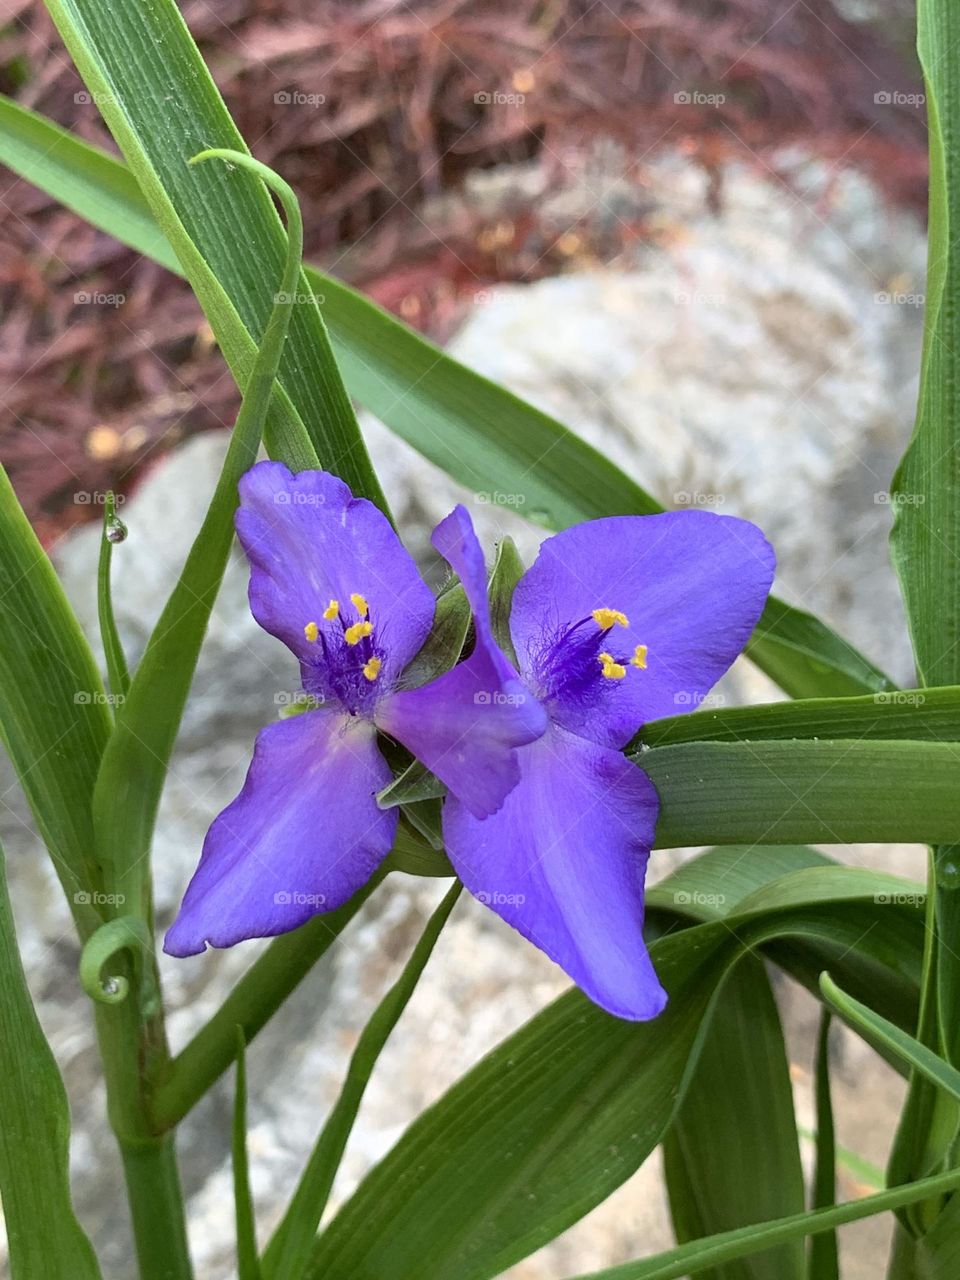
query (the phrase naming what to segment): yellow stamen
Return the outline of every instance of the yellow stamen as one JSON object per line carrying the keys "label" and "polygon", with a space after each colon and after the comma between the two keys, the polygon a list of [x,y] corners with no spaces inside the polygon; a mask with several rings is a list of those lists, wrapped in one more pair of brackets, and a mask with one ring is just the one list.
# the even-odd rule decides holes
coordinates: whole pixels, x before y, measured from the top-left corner
{"label": "yellow stamen", "polygon": [[328,606],[323,612],[323,618],[327,620],[333,620],[338,616],[339,610],[339,602],[335,599],[331,599]]}
{"label": "yellow stamen", "polygon": [[613,655],[607,652],[603,652],[597,656],[602,668],[601,673],[604,678],[613,679],[623,679],[626,675],[626,668],[621,664],[617,663]]}
{"label": "yellow stamen", "polygon": [[351,601],[358,612],[361,618],[366,618],[369,613],[369,606],[365,597],[357,593],[352,593],[350,597]]}
{"label": "yellow stamen", "polygon": [[647,655],[648,649],[646,645],[638,644],[635,648],[634,656],[630,660],[631,664],[640,669],[646,669],[647,665]]}
{"label": "yellow stamen", "polygon": [[309,621],[304,628],[304,634],[308,642],[313,643],[317,640],[319,633],[318,624],[314,621]]}
{"label": "yellow stamen", "polygon": [[373,630],[372,624],[368,621],[361,621],[345,629],[344,636],[347,644],[351,646],[358,644],[361,639],[371,634]]}
{"label": "yellow stamen", "polygon": [[372,682],[376,680],[379,674],[382,664],[381,658],[377,657],[373,657],[367,661],[363,668],[363,675],[367,680]]}
{"label": "yellow stamen", "polygon": [[602,631],[610,630],[615,624],[625,628],[630,624],[625,614],[619,610],[601,607],[592,611],[592,616]]}

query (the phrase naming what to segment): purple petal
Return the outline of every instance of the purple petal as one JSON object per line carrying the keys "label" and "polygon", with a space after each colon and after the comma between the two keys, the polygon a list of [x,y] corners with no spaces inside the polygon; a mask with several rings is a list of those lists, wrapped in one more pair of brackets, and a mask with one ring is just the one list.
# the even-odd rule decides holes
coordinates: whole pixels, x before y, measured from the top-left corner
{"label": "purple petal", "polygon": [[[747,521],[698,510],[641,517],[612,517],[579,524],[544,541],[535,562],[518,584],[512,604],[511,633],[524,678],[544,697],[552,718],[572,731],[609,746],[620,747],[647,721],[695,708],[745,646],[764,607],[774,574],[776,556],[759,529]],[[599,634],[591,614],[597,608],[620,610],[630,623]],[[606,650],[627,672],[622,679],[603,678],[594,648]],[[638,645],[646,647],[646,669],[628,664]],[[580,626],[571,638],[567,628]]]}
{"label": "purple petal", "polygon": [[338,908],[366,882],[392,847],[398,811],[378,809],[374,794],[391,780],[390,770],[378,749],[373,724],[319,709],[271,724],[258,734],[252,761],[241,794],[217,817],[207,834],[201,858],[178,915],[165,940],[164,951],[177,957],[201,953],[207,943],[221,948],[249,938],[270,936],[292,930],[314,915]]}
{"label": "purple petal", "polygon": [[559,964],[592,1000],[615,1016],[633,1020],[648,1020],[662,1011],[666,1000],[643,943],[644,876],[659,808],[655,789],[645,773],[619,753],[553,727],[538,741],[518,753],[523,777],[497,814],[478,822],[452,797],[444,803],[443,824],[446,847],[458,875],[471,892]]}
{"label": "purple petal", "polygon": [[259,624],[283,641],[304,664],[317,664],[320,649],[306,638],[304,629],[312,622],[324,627],[323,614],[332,600],[338,601],[348,622],[359,617],[349,597],[355,593],[366,598],[382,662],[381,687],[398,674],[422,646],[433,622],[434,598],[386,517],[370,501],[354,498],[343,481],[324,471],[308,470],[294,475],[280,462],[260,462],[247,472],[240,482],[240,504],[235,521],[239,537],[251,563],[250,606]]}
{"label": "purple petal", "polygon": [[376,712],[377,725],[402,743],[478,817],[495,812],[520,776],[514,749],[532,741],[546,730],[547,715],[522,683],[494,639],[491,626],[483,555],[467,511],[460,505],[434,530],[433,542],[460,578],[474,614],[476,640],[472,653],[464,662],[425,686],[384,697]]}

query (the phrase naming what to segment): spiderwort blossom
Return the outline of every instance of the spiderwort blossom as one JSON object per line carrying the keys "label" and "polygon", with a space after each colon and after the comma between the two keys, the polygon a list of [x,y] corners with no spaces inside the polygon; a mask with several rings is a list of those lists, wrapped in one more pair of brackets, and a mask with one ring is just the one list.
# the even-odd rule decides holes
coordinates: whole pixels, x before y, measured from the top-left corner
{"label": "spiderwort blossom", "polygon": [[549,731],[518,752],[522,777],[498,812],[479,821],[454,794],[444,804],[443,827],[448,856],[467,888],[559,964],[590,998],[616,1016],[641,1021],[658,1015],[666,1000],[643,943],[644,877],[658,812],[658,795],[646,774],[619,751],[645,722],[695,707],[743,649],[763,609],[774,573],[775,555],[758,528],[745,521],[705,512],[678,512],[652,516],[603,518],[571,528],[543,542],[537,560],[515,587],[509,627],[523,681],[550,717]]}
{"label": "spiderwort blossom", "polygon": [[466,511],[460,506],[435,529],[432,542],[459,576],[473,611],[476,639],[469,658],[420,689],[402,689],[402,672],[427,640],[436,601],[384,515],[369,501],[354,498],[342,480],[322,471],[291,472],[279,462],[261,462],[242,478],[236,528],[251,565],[249,604],[259,624],[287,644],[299,660],[303,689],[319,705],[261,730],[242,792],[212,824],[179,914],[165,939],[166,952],[179,956],[293,929],[312,915],[341,906],[367,881],[393,844],[399,811],[379,808],[374,795],[393,779],[375,739],[378,727],[404,744],[445,783],[469,813],[478,818],[495,811],[520,776],[514,748],[531,741],[546,729],[546,714],[524,689],[492,637],[483,556]]}

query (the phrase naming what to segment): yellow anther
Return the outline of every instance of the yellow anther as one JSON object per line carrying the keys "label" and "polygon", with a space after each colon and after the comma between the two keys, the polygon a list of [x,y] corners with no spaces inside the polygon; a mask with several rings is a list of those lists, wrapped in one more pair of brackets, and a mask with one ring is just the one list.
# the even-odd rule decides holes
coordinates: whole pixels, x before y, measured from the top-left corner
{"label": "yellow anther", "polygon": [[605,652],[598,655],[598,659],[601,664],[601,673],[604,678],[613,679],[623,679],[626,675],[626,667],[616,661],[612,654]]}
{"label": "yellow anther", "polygon": [[602,631],[610,630],[615,624],[625,628],[630,624],[625,614],[619,610],[602,607],[592,611],[593,618]]}
{"label": "yellow anther", "polygon": [[318,624],[314,621],[309,621],[304,628],[304,634],[308,642],[313,643],[317,640],[319,633]]}
{"label": "yellow anther", "polygon": [[646,669],[647,665],[647,655],[648,649],[646,645],[638,644],[635,648],[634,655],[630,660],[631,665],[641,669]]}
{"label": "yellow anther", "polygon": [[345,629],[344,636],[347,644],[351,646],[358,644],[361,639],[371,634],[373,630],[372,624],[368,621],[361,621]]}
{"label": "yellow anther", "polygon": [[365,663],[363,670],[363,675],[367,680],[372,682],[376,680],[379,674],[382,664],[381,658],[377,657],[373,657]]}
{"label": "yellow anther", "polygon": [[335,599],[331,599],[327,607],[323,612],[323,618],[327,620],[333,620],[338,616],[339,610],[339,602]]}
{"label": "yellow anther", "polygon": [[369,606],[365,597],[357,593],[352,593],[350,597],[352,603],[358,612],[361,618],[366,618],[369,613]]}

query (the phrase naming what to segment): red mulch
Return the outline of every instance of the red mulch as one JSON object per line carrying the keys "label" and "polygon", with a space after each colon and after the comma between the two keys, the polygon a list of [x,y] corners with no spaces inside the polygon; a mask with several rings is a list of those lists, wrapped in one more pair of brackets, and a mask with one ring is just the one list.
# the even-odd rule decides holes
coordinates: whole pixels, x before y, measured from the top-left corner
{"label": "red mulch", "polygon": [[[526,159],[543,165],[551,181],[563,181],[564,158],[598,137],[616,137],[638,161],[660,145],[683,146],[714,172],[730,154],[763,158],[788,141],[799,140],[826,156],[867,169],[896,202],[922,208],[925,197],[925,133],[922,109],[876,102],[878,92],[916,94],[921,87],[909,48],[912,3],[890,0],[883,27],[843,20],[826,0],[416,0],[187,0],[183,12],[252,151],[293,183],[304,205],[308,257],[334,267],[417,327],[442,338],[479,287],[504,279],[529,279],[563,270],[571,256],[610,260],[642,226],[619,228],[604,242],[576,243],[541,225],[533,208],[504,224],[484,225],[464,206],[448,226],[426,226],[419,213],[423,199],[456,189],[468,172]],[[21,181],[3,182],[0,245],[0,454],[41,534],[48,539],[95,508],[76,496],[129,485],[153,457],[187,434],[233,421],[237,395],[186,285],[91,230]],[[0,88],[94,141],[110,144],[94,107],[75,97],[81,86],[40,4],[6,0],[0,44]],[[674,98],[690,92],[725,95],[721,105],[690,105]]]}

